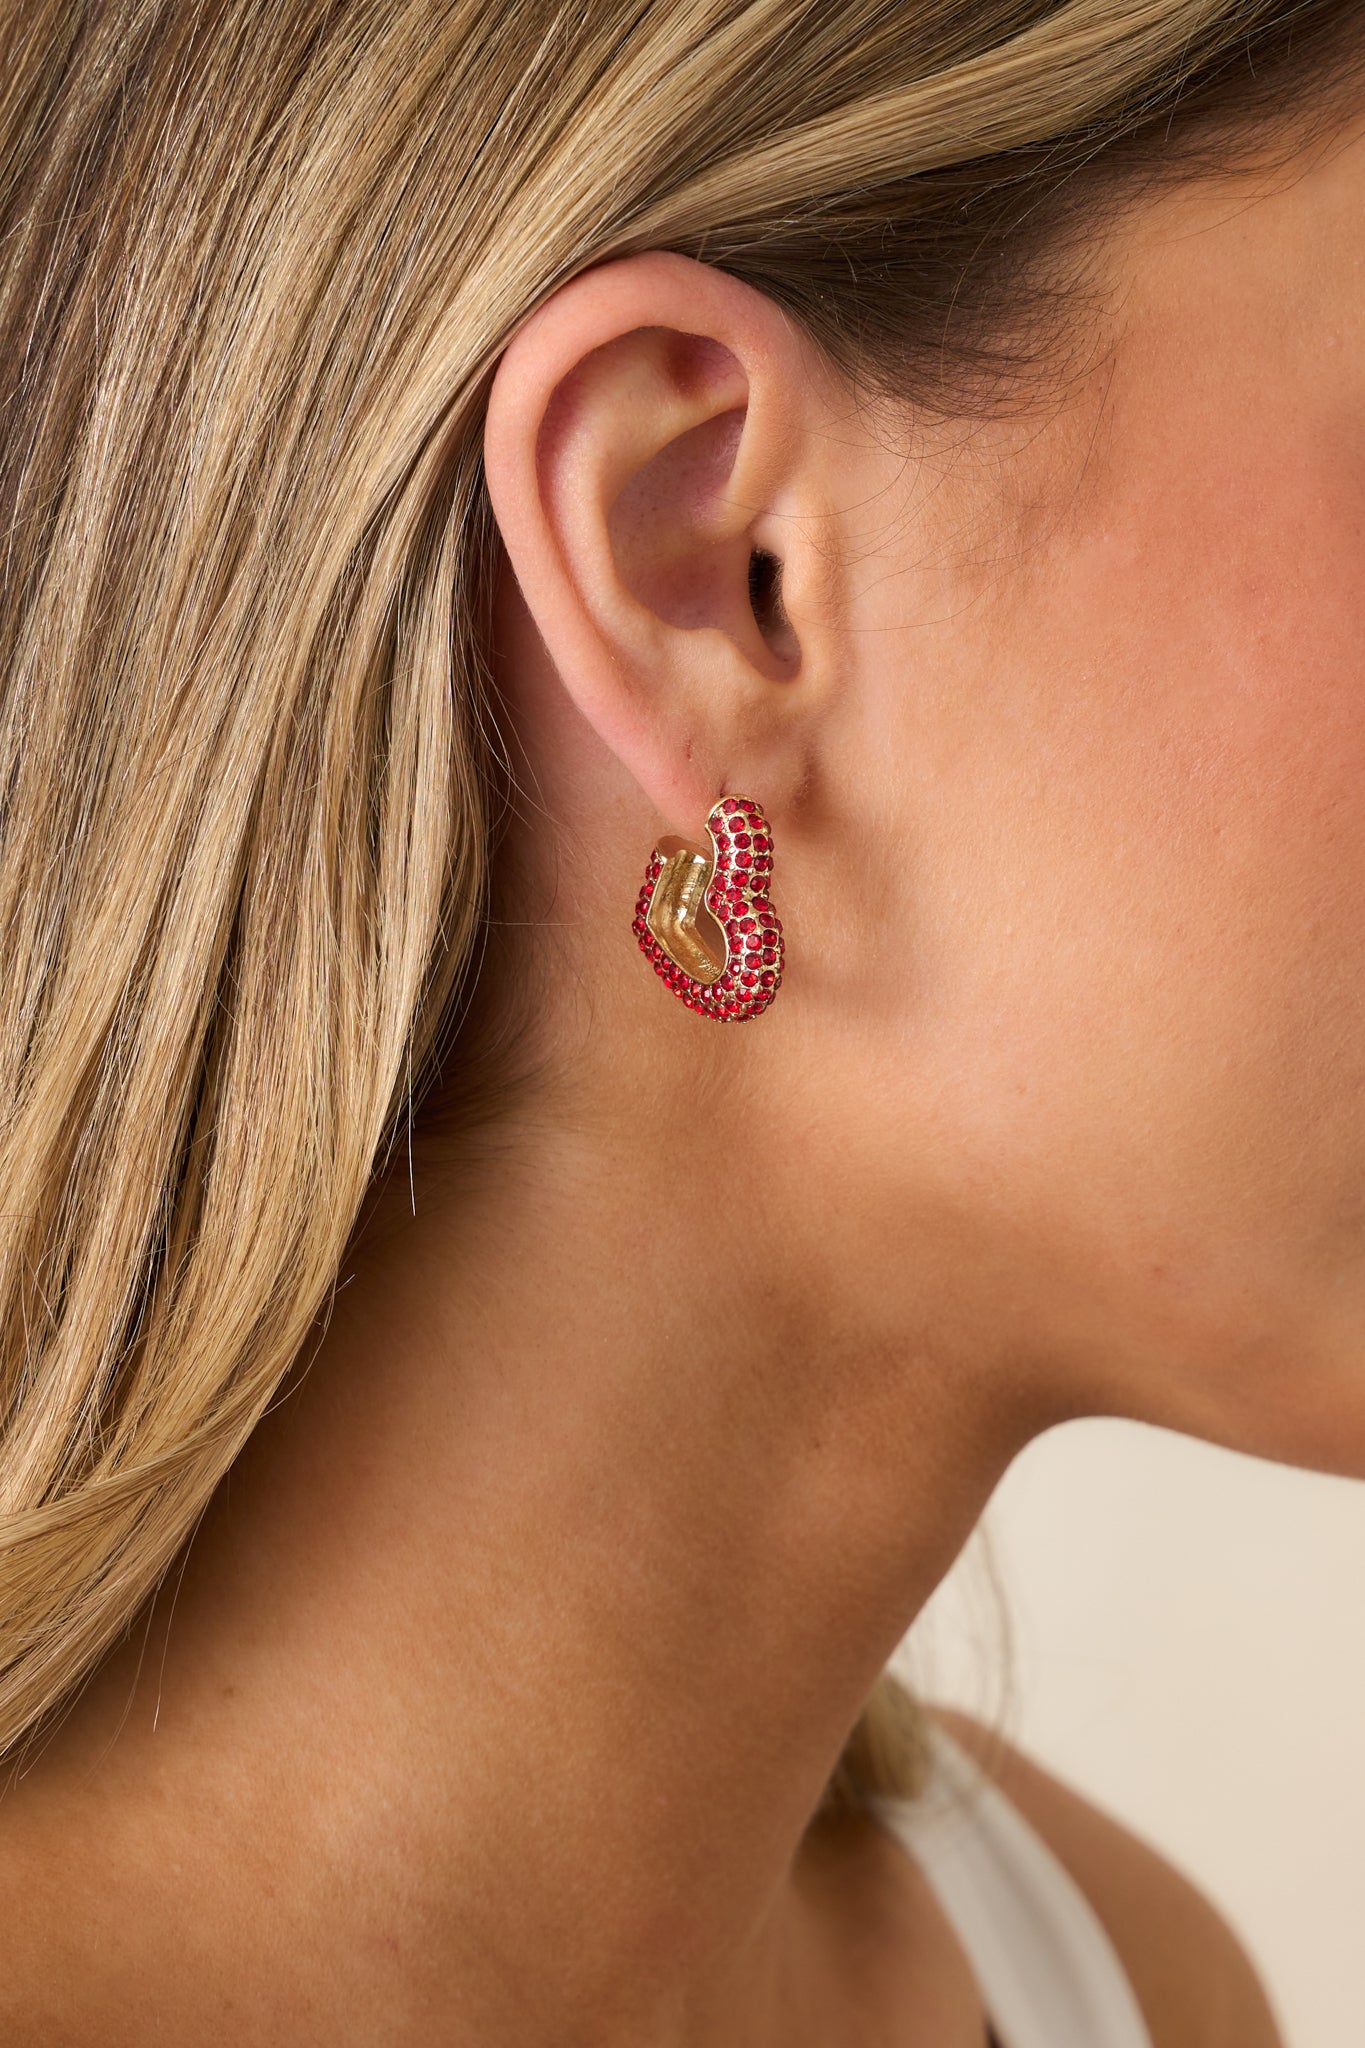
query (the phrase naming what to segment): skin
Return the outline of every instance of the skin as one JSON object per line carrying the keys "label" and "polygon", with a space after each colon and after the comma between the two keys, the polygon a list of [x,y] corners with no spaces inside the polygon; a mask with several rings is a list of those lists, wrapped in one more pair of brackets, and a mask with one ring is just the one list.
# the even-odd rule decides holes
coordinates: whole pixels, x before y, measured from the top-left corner
{"label": "skin", "polygon": [[[510,341],[489,397],[487,478],[505,548],[495,651],[522,782],[480,1002],[483,1027],[516,1018],[524,1078],[472,1136],[429,1117],[373,1211],[320,1353],[235,1468],[150,1627],[110,1662],[10,1797],[0,1879],[7,1934],[6,2033],[59,2042],[169,2041],[514,2043],[520,2048],[863,2048],[892,2039],[981,2048],[985,2021],[964,1957],[913,1865],[866,1816],[805,1832],[823,1782],[870,1686],[1023,1444],[1067,1416],[1121,1413],[1274,1458],[1365,1475],[1365,723],[1362,719],[1365,131],[1261,188],[1206,183],[1142,205],[1105,246],[1113,299],[1089,367],[1047,415],[963,434],[875,414],[762,295],[687,258],[652,252],[596,268],[559,289]],[[1003,1780],[1084,1883],[1127,1959],[1159,2048],[1271,2048],[1275,2025],[1234,1937],[1167,1865],[1023,1759],[995,1756]],[[789,974],[766,1017],[717,1030],[663,992],[630,940],[631,904],[657,834],[697,835],[726,790],[758,796],[772,823]],[[747,565],[755,547],[780,558],[785,617],[750,609]]]}

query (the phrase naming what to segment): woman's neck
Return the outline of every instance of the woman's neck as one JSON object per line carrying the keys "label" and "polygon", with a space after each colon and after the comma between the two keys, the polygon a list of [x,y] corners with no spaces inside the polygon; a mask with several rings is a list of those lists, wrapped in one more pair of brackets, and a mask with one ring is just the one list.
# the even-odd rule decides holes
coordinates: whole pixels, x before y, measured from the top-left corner
{"label": "woman's neck", "polygon": [[179,1884],[211,1844],[217,1892],[230,1883],[234,1842],[270,1864],[273,1916],[294,1953],[320,1943],[319,1975],[347,2002],[426,1999],[462,2039],[545,2047],[772,2048],[818,2037],[819,1986],[832,1967],[809,1937],[811,1889],[794,1881],[805,1828],[846,1735],[883,1662],[947,1567],[1027,1429],[984,1371],[888,1338],[876,1295],[843,1286],[829,1228],[803,1213],[796,1183],[724,1160],[680,1131],[645,1145],[595,1124],[528,1120],[455,1180],[420,1149],[393,1175],[342,1283],[324,1340],[222,1487],[147,1638],[112,1661],[31,1777],[73,1772],[90,1797],[206,1819],[186,1832]]}

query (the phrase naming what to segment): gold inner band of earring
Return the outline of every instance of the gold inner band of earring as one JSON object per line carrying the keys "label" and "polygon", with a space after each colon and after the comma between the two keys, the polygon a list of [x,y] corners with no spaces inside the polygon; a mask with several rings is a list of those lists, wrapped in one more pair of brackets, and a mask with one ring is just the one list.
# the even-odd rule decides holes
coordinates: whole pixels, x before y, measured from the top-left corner
{"label": "gold inner band of earring", "polygon": [[713,868],[712,856],[698,852],[684,840],[669,838],[658,841],[658,851],[665,857],[646,914],[647,925],[676,964],[699,982],[710,984],[719,979],[726,966],[726,939],[718,922],[703,901]]}

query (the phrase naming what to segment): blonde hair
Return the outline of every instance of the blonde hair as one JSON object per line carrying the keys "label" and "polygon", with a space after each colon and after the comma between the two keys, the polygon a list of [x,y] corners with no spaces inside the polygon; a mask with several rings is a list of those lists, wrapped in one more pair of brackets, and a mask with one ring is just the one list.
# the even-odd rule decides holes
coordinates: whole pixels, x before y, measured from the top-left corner
{"label": "blonde hair", "polygon": [[[480,470],[483,405],[498,353],[535,303],[587,264],[662,246],[720,265],[781,301],[862,386],[933,407],[992,406],[1031,386],[1076,309],[1056,252],[1082,250],[1107,204],[1160,178],[1229,167],[1239,138],[1287,136],[1290,110],[1353,102],[1344,53],[1351,6],[1243,0],[594,0],[359,0],[33,0],[8,25],[0,98],[3,587],[0,644],[0,1752],[44,1724],[147,1600],[270,1399],[320,1329],[360,1210],[462,1018],[477,962],[507,775],[487,652],[496,537]],[[852,1732],[828,1797],[915,1788],[921,1766],[911,1703],[888,1675]]]}

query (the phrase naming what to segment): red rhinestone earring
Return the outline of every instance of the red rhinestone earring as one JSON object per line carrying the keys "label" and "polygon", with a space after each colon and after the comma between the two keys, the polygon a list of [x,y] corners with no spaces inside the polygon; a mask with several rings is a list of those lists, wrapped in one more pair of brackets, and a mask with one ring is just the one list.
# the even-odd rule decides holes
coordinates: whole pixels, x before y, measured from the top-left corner
{"label": "red rhinestone earring", "polygon": [[690,1008],[719,1021],[745,1021],[761,1014],[771,1003],[781,983],[784,952],[782,927],[768,895],[773,863],[772,833],[760,804],[751,799],[730,794],[713,804],[706,822],[714,851],[708,854],[675,837],[661,838],[651,855],[632,924],[640,947],[669,988]]}

